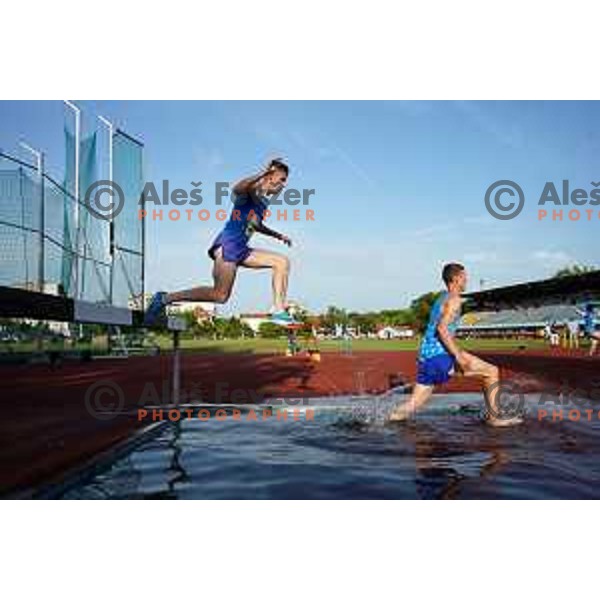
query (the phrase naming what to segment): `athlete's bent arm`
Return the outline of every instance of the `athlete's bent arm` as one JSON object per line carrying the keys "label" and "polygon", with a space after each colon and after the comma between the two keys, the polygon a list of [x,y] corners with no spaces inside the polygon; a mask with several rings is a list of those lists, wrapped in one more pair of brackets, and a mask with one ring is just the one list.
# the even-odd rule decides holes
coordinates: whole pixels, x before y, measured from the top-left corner
{"label": "athlete's bent arm", "polygon": [[255,223],[254,228],[255,231],[269,237],[272,237],[280,241],[289,246],[293,245],[292,244],[291,239],[287,236],[268,227],[261,223]]}
{"label": "athlete's bent arm", "polygon": [[262,179],[277,169],[280,162],[279,159],[274,159],[270,161],[269,165],[264,168],[258,173],[252,176],[243,179],[236,183],[233,188],[233,192],[238,195],[250,194],[255,196]]}
{"label": "athlete's bent arm", "polygon": [[236,183],[233,188],[233,192],[237,195],[241,195],[250,194],[254,192],[261,179],[265,176],[269,169],[265,169],[259,173],[250,177],[245,178]]}

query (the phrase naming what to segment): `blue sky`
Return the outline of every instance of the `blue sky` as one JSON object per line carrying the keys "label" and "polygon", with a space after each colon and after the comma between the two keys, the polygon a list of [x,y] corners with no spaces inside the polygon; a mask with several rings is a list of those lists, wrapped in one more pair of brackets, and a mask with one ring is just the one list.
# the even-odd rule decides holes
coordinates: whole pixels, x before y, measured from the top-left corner
{"label": "blue sky", "polygon": [[[290,187],[316,189],[310,205],[315,212],[315,222],[270,222],[271,226],[290,235],[295,243],[291,250],[256,235],[253,245],[289,252],[292,263],[290,296],[317,311],[331,304],[359,310],[406,306],[415,295],[440,287],[440,265],[453,259],[466,263],[475,289],[483,278],[487,287],[546,277],[568,263],[600,264],[597,236],[600,225],[597,206],[594,221],[552,223],[537,221],[537,201],[546,181],[570,180],[572,186],[592,190],[591,181],[600,181],[600,102],[295,102],[80,102],[87,128],[94,125],[94,114],[102,114],[145,143],[146,180],[170,179],[172,187],[190,188],[190,181],[203,180],[205,193],[216,181],[232,181],[249,174],[269,156],[285,156],[291,165]],[[188,287],[210,281],[211,264],[205,251],[221,225],[215,220],[148,223],[148,289]],[[60,177],[63,168],[65,112],[61,102],[0,102],[0,148],[13,153],[20,138],[46,151],[50,170]],[[512,221],[496,221],[486,211],[483,198],[488,185],[502,178],[518,182],[527,198],[523,212]],[[267,309],[270,303],[270,285],[268,273],[242,272],[227,312]],[[215,209],[211,194],[204,193],[206,208]]]}

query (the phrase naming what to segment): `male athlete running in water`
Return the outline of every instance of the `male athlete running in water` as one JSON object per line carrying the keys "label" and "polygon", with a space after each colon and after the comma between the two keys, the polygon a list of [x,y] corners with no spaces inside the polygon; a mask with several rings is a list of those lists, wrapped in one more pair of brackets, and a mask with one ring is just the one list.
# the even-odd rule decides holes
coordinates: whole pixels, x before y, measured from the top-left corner
{"label": "male athlete running in water", "polygon": [[269,197],[280,192],[286,184],[289,172],[288,165],[276,158],[263,170],[257,174],[239,181],[233,188],[233,198],[234,206],[230,218],[222,231],[214,241],[208,252],[214,262],[213,273],[214,284],[171,293],[157,292],[152,299],[145,318],[145,324],[151,325],[164,314],[164,309],[168,304],[182,301],[226,303],[230,297],[239,266],[252,269],[272,269],[273,306],[271,312],[271,321],[281,325],[289,325],[294,323],[294,319],[287,313],[286,303],[289,269],[289,261],[286,256],[270,251],[251,248],[248,243],[253,233],[257,232],[276,239],[291,247],[290,238],[265,226],[263,221],[269,202]]}
{"label": "male athlete running in water", "polygon": [[465,268],[458,263],[449,263],[443,267],[442,276],[447,288],[439,297],[431,310],[428,324],[419,350],[417,382],[409,400],[396,407],[390,415],[390,420],[404,420],[411,416],[429,400],[436,385],[447,382],[456,368],[466,376],[475,376],[483,379],[487,409],[486,419],[489,424],[497,426],[515,425],[523,421],[519,416],[504,417],[498,404],[499,378],[498,368],[459,348],[456,342],[454,334],[461,316],[462,292],[466,290],[467,276]]}

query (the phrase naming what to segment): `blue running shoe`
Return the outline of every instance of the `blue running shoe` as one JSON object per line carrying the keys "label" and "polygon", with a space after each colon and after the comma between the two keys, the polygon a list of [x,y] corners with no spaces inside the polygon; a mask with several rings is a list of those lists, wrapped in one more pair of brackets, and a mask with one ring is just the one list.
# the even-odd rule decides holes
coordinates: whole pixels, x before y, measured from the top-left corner
{"label": "blue running shoe", "polygon": [[155,325],[160,321],[165,319],[166,315],[165,312],[167,292],[156,292],[153,296],[144,318],[144,325],[149,326]]}
{"label": "blue running shoe", "polygon": [[282,326],[286,326],[293,325],[297,324],[293,317],[285,310],[281,310],[272,314],[270,318],[270,321],[275,324]]}

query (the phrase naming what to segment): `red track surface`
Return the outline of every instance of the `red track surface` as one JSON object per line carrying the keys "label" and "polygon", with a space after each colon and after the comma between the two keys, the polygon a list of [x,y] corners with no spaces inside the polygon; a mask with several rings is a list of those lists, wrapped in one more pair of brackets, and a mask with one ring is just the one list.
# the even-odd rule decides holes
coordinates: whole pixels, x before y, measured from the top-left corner
{"label": "red track surface", "polygon": [[[149,421],[139,423],[135,412],[140,406],[160,401],[168,394],[171,358],[164,356],[98,360],[87,363],[67,363],[54,370],[46,366],[0,366],[0,401],[4,410],[0,426],[0,493],[60,480],[66,472],[120,441]],[[415,375],[415,352],[361,352],[351,355],[323,353],[321,363],[314,363],[303,357],[244,354],[188,354],[182,356],[182,401],[256,402],[269,397],[323,396],[385,391],[400,375],[412,382]],[[600,360],[549,352],[493,353],[479,354],[501,367],[502,377],[518,382],[527,391],[535,391],[547,386],[577,388],[580,394],[600,400]],[[98,408],[98,403],[89,393],[86,407],[86,394],[92,385],[102,381],[110,381],[122,391],[124,414],[103,420],[90,415],[89,406]],[[481,388],[476,380],[458,378],[439,391],[476,391]],[[104,409],[114,407],[116,397],[104,396],[99,400]]]}

